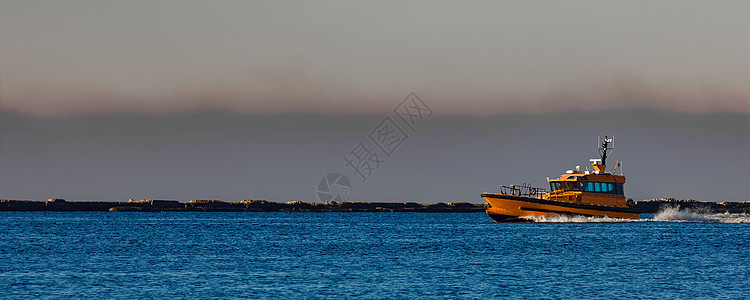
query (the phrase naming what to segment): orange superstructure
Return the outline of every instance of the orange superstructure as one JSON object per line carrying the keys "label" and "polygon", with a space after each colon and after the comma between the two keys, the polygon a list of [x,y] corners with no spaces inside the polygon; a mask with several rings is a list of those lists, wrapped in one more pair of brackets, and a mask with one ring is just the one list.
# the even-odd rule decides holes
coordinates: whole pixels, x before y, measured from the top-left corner
{"label": "orange superstructure", "polygon": [[517,221],[531,221],[535,217],[549,217],[561,215],[577,215],[637,219],[639,215],[632,202],[625,198],[623,190],[625,178],[622,174],[618,175],[606,171],[606,159],[612,148],[613,139],[605,137],[604,141],[599,145],[600,159],[591,159],[593,170],[582,171],[578,168],[574,170],[569,170],[563,175],[554,179],[548,179],[550,190],[535,188],[525,184],[520,186],[501,186],[500,193],[490,193],[486,192],[481,195],[491,206],[486,212],[491,217],[498,222]]}

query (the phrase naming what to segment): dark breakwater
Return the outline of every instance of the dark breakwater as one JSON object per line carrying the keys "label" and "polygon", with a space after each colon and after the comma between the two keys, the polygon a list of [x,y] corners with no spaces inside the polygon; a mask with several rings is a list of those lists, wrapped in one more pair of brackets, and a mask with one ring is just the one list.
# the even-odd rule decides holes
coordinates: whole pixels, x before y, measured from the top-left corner
{"label": "dark breakwater", "polygon": [[462,203],[436,203],[430,204],[411,202],[338,202],[332,201],[320,203],[311,203],[298,201],[282,202],[276,202],[264,200],[244,200],[240,202],[227,202],[219,200],[192,200],[188,202],[181,202],[174,200],[131,200],[126,202],[120,201],[67,201],[63,199],[49,199],[45,201],[11,200],[0,200],[0,211],[82,211],[147,212],[253,212],[437,212],[441,213],[450,212],[482,212],[488,208],[488,204]]}
{"label": "dark breakwater", "polygon": [[[466,202],[446,203],[388,202],[338,202],[332,201],[319,203],[298,201],[278,202],[263,200],[245,200],[238,202],[227,202],[219,200],[193,200],[186,202],[182,202],[175,200],[152,200],[148,199],[124,201],[67,201],[63,199],[49,199],[45,201],[15,200],[0,200],[0,211],[102,211],[125,212],[166,212],[171,211],[182,212],[434,212],[438,213],[453,212],[484,212],[489,206],[485,203],[470,203]],[[750,213],[750,202],[712,202],[667,198],[636,201],[636,206],[641,213],[656,213],[666,207],[672,207],[707,213]]]}

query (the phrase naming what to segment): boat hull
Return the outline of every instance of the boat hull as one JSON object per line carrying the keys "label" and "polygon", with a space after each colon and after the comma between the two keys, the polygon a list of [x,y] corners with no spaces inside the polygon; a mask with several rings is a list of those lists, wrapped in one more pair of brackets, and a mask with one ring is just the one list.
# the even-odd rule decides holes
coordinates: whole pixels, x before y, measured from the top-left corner
{"label": "boat hull", "polygon": [[523,197],[501,194],[487,193],[483,193],[482,196],[491,206],[486,212],[492,219],[498,222],[527,222],[532,221],[531,217],[551,217],[565,215],[589,216],[631,219],[638,219],[639,214],[636,209],[629,207],[616,207],[557,201],[528,197]]}

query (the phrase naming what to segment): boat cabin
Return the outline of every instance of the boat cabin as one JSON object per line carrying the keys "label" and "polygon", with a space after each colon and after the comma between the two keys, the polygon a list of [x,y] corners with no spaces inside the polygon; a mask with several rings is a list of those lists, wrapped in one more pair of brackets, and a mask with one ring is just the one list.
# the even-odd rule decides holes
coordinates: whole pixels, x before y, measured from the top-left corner
{"label": "boat cabin", "polygon": [[575,174],[571,175],[566,175],[559,178],[549,180],[550,187],[550,191],[565,191],[588,192],[609,194],[616,195],[624,195],[623,186],[625,180],[624,176],[608,174],[595,175],[595,176],[579,174]]}

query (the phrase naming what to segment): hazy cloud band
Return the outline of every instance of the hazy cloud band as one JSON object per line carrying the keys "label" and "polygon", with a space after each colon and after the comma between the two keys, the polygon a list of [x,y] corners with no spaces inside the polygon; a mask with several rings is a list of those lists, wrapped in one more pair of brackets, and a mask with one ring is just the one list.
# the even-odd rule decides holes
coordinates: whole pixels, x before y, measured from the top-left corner
{"label": "hazy cloud band", "polygon": [[470,115],[550,112],[576,110],[643,109],[697,113],[736,112],[750,114],[750,1],[634,1],[498,2],[382,1],[370,3],[353,2],[235,1],[210,2],[198,1],[128,1],[103,3],[95,1],[5,1],[0,3],[0,109],[38,116],[55,116],[112,113],[177,113],[208,110],[247,113],[382,114],[391,109],[390,104],[415,90],[444,114]]}

